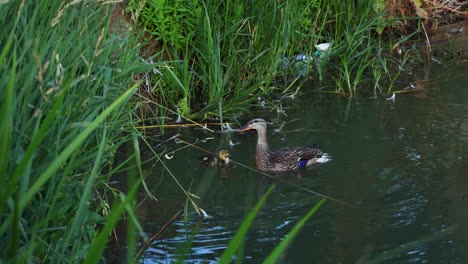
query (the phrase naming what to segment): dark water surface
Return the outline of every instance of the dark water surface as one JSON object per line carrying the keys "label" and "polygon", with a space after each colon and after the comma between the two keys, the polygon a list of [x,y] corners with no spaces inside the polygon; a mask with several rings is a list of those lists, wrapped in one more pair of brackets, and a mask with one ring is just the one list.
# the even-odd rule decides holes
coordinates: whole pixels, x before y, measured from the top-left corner
{"label": "dark water surface", "polygon": [[[424,91],[416,93],[397,94],[395,101],[378,98],[349,98],[308,92],[316,87],[303,87],[297,99],[283,101],[282,106],[287,116],[278,114],[270,108],[257,114],[273,122],[269,127],[268,135],[271,147],[319,145],[321,149],[333,155],[333,161],[323,165],[315,170],[303,172],[300,178],[294,174],[283,175],[286,181],[361,207],[357,210],[328,200],[304,227],[283,256],[281,263],[350,263],[376,261],[387,263],[468,263],[468,142],[468,63],[454,63],[450,65],[434,64],[424,72],[416,74],[414,82]],[[289,184],[271,179],[241,166],[232,164],[227,169],[205,168],[196,161],[204,153],[190,147],[175,152],[174,158],[166,161],[166,165],[182,186],[200,197],[196,202],[212,217],[207,219],[198,216],[190,205],[186,224],[182,216],[146,251],[142,263],[170,263],[182,257],[188,263],[215,263],[234,235],[241,222],[272,182],[278,184],[257,217],[247,236],[242,256],[244,263],[257,263],[263,260],[291,229],[319,200],[318,196],[305,192]],[[148,236],[152,235],[185,205],[185,197],[169,173],[159,164],[148,163],[144,171],[147,176],[147,184],[159,201],[144,200],[138,208],[139,217]],[[167,138],[173,133],[181,133],[183,139],[190,142],[212,137],[209,141],[198,145],[213,152],[223,147],[229,148],[229,139],[239,144],[230,149],[232,159],[250,167],[254,167],[253,158],[256,134],[226,134],[212,133],[192,128],[168,131]],[[182,144],[168,144],[172,150],[182,148]]]}

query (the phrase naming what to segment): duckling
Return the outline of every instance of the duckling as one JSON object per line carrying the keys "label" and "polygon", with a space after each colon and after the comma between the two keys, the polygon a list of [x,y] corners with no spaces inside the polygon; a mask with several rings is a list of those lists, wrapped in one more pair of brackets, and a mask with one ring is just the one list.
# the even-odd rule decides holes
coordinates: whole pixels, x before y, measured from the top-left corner
{"label": "duckling", "polygon": [[225,167],[229,164],[230,160],[230,158],[229,160],[230,155],[229,151],[225,149],[221,149],[218,153],[217,157],[213,155],[209,154],[204,156],[199,160],[204,166],[209,167]]}

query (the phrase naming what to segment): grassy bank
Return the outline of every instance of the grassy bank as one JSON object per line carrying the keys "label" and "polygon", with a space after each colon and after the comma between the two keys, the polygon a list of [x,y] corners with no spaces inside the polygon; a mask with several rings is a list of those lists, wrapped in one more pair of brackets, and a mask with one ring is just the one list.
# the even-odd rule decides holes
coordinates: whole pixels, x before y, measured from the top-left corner
{"label": "grassy bank", "polygon": [[0,22],[3,26],[0,36],[0,93],[1,139],[0,180],[4,186],[0,195],[0,245],[3,249],[0,254],[0,262],[23,263],[77,263],[85,260],[98,261],[112,226],[126,208],[132,208],[132,195],[115,195],[115,205],[108,205],[109,197],[104,197],[107,187],[109,176],[112,172],[115,151],[130,135],[130,116],[134,110],[129,100],[138,87],[134,85],[135,75],[149,70],[138,57],[136,42],[124,35],[119,36],[110,33],[109,24],[110,12],[114,6],[109,2],[73,1],[68,3],[59,1],[0,1]]}
{"label": "grassy bank", "polygon": [[[229,1],[221,3],[209,1],[147,1],[133,0],[128,2],[126,9],[131,15],[134,23],[146,33],[144,44],[144,56],[155,61],[164,61],[165,65],[159,69],[159,75],[151,75],[147,89],[152,96],[148,96],[148,101],[154,101],[154,117],[158,119],[167,115],[157,104],[168,106],[185,117],[199,119],[210,117],[221,119],[225,116],[236,117],[236,113],[248,110],[258,97],[274,95],[278,97],[294,94],[297,90],[290,88],[308,79],[317,79],[324,91],[349,95],[386,96],[398,88],[394,85],[415,51],[407,40],[422,32],[420,19],[428,16],[424,8],[433,8],[414,2],[394,1],[390,2],[369,0],[361,1],[271,1],[263,0],[252,2]],[[330,49],[325,52],[317,51],[316,44],[331,43]],[[368,81],[375,85],[361,85]]]}

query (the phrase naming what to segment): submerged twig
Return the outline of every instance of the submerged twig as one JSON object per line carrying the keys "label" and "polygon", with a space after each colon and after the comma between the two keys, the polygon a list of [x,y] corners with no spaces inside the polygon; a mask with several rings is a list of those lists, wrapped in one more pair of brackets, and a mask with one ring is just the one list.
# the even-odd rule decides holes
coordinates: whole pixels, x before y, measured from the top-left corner
{"label": "submerged twig", "polygon": [[182,124],[169,124],[159,125],[137,126],[134,128],[140,129],[159,128],[163,127],[166,128],[171,128],[190,127],[201,127],[204,129],[211,130],[209,131],[213,132],[212,130],[207,128],[207,124],[212,125],[233,124],[234,123],[205,123],[205,125],[201,126],[200,124],[196,123],[186,123]]}
{"label": "submerged twig", "polygon": [[353,205],[343,201],[337,199],[320,193],[306,188],[296,184],[287,181],[279,177],[274,176],[259,170],[250,167],[241,163],[234,161],[230,158],[230,162],[251,170],[261,174],[268,177],[278,180],[302,190],[311,193],[320,197],[328,199],[328,200],[336,202],[343,205],[358,209],[360,209],[360,207]]}
{"label": "submerged twig", "polygon": [[430,54],[432,51],[430,41],[426,30],[424,25],[425,24],[421,22],[421,24],[425,34],[427,45],[429,52]]}
{"label": "submerged twig", "polygon": [[[136,260],[140,259],[145,250],[157,239],[161,236],[163,232],[179,218],[183,211],[183,209],[181,209],[163,226],[150,238],[143,243],[143,245],[138,252],[135,257],[135,261]],[[133,262],[136,263],[136,261]]]}
{"label": "submerged twig", "polygon": [[207,150],[195,145],[195,144],[188,142],[179,138],[178,141],[178,142],[186,144],[188,146],[190,146],[202,151],[203,152],[214,155],[214,154]]}
{"label": "submerged twig", "polygon": [[155,146],[155,149],[157,149],[163,146],[169,142],[181,136],[180,134],[177,134],[167,139],[160,143]]}

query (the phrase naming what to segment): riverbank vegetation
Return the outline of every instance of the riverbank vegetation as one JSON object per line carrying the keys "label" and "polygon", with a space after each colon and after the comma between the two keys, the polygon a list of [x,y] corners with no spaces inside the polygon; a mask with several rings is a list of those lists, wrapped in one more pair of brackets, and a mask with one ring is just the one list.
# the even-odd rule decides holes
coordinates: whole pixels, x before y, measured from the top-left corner
{"label": "riverbank vegetation", "polygon": [[[358,1],[269,1],[212,3],[208,1],[147,1],[131,0],[126,8],[132,15],[132,21],[147,33],[145,55],[152,60],[167,63],[159,71],[159,75],[153,75],[147,87],[156,102],[155,109],[160,104],[174,107],[179,114],[188,118],[203,119],[210,117],[221,119],[225,116],[236,117],[236,112],[248,110],[258,97],[281,97],[295,95],[301,82],[312,79],[317,82],[317,91],[352,96],[387,96],[401,87],[394,85],[400,76],[411,68],[410,62],[418,59],[418,45],[425,39],[426,28],[439,21],[435,16],[445,10],[434,2],[418,1],[376,1],[372,0]],[[322,52],[315,46],[329,42],[330,48]],[[167,116],[163,111],[156,113],[156,117]],[[367,82],[374,83],[370,86],[362,84]],[[373,87],[372,91],[362,87]]]}
{"label": "riverbank vegetation", "polygon": [[151,69],[138,58],[138,48],[135,41],[127,36],[109,34],[109,14],[113,7],[112,3],[98,2],[22,1],[3,1],[0,5],[2,32],[0,39],[1,90],[0,94],[1,138],[0,180],[3,185],[0,195],[0,244],[2,248],[0,258],[2,263],[70,263],[83,262],[86,258],[96,262],[100,256],[113,224],[132,203],[132,194],[115,193],[115,204],[111,207],[107,193],[112,197],[112,192],[108,185],[109,178],[117,165],[113,163],[115,152],[132,135],[128,123],[134,110],[130,99],[137,89],[136,76]]}
{"label": "riverbank vegetation", "polygon": [[[436,10],[449,10],[426,1],[359,1],[358,6],[355,1],[255,1],[249,2],[179,1],[128,1],[124,5],[132,29],[116,30],[110,27],[115,1],[7,1],[0,1],[0,18],[3,29],[0,39],[0,93],[1,139],[0,180],[5,186],[0,194],[0,244],[3,248],[0,258],[7,262],[98,262],[113,226],[125,213],[132,230],[140,228],[133,214],[134,193],[140,181],[131,177],[141,172],[130,173],[130,182],[134,182],[126,195],[110,187],[109,180],[115,171],[125,165],[114,163],[115,153],[126,141],[134,142],[125,148],[129,157],[124,164],[132,162],[139,163],[138,132],[134,129],[135,122],[167,123],[166,118],[173,113],[196,120],[234,118],[249,110],[259,97],[275,98],[296,95],[302,82],[309,79],[322,83],[320,91],[349,95],[386,95],[398,88],[394,84],[415,50],[408,41],[424,30],[425,20],[437,16]],[[360,84],[364,81],[375,82],[374,91],[362,91]],[[317,51],[316,44],[331,43],[327,51]],[[136,242],[129,246],[128,260],[133,258]]]}

